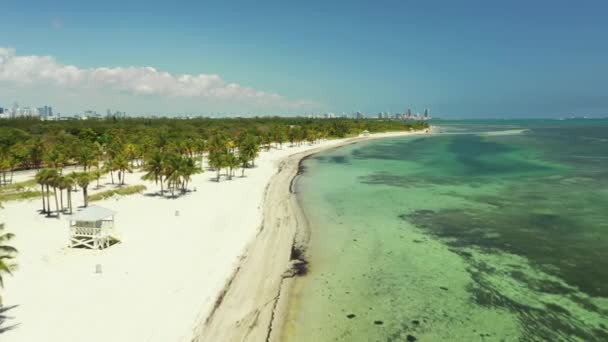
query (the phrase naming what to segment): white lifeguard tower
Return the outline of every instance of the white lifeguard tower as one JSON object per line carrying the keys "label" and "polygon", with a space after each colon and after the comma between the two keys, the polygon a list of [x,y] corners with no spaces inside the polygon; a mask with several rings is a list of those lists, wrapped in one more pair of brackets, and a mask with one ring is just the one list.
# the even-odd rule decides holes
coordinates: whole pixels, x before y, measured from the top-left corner
{"label": "white lifeguard tower", "polygon": [[360,135],[361,136],[366,137],[370,135],[370,132],[368,130],[364,130]]}
{"label": "white lifeguard tower", "polygon": [[114,239],[116,240],[114,236],[114,217],[117,212],[97,206],[90,206],[67,218],[69,222],[70,247],[81,247],[93,249],[101,249],[109,247]]}

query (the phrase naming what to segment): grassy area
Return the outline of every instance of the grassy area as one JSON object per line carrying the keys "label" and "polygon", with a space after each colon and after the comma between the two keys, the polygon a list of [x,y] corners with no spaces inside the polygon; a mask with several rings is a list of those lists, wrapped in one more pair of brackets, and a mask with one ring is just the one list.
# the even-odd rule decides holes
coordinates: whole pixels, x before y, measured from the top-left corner
{"label": "grassy area", "polygon": [[133,185],[135,186],[130,186],[104,191],[88,196],[90,202],[102,200],[111,197],[115,195],[121,195],[121,196],[134,194],[136,193],[140,193],[146,190],[146,186],[142,185]]}
{"label": "grassy area", "polygon": [[0,202],[4,202],[18,200],[24,200],[36,197],[41,197],[41,191],[36,191],[30,188],[37,186],[36,180],[27,180],[29,181],[20,182],[2,186],[0,188]]}
{"label": "grassy area", "polygon": [[37,185],[36,181],[37,180],[34,179],[25,181],[21,182],[18,182],[6,185],[0,186],[0,192],[6,192],[21,191],[22,189],[32,187]]}
{"label": "grassy area", "polygon": [[41,197],[41,192],[39,191],[25,190],[27,191],[13,192],[0,192],[0,202],[4,202],[18,200],[23,200],[32,198],[37,197]]}

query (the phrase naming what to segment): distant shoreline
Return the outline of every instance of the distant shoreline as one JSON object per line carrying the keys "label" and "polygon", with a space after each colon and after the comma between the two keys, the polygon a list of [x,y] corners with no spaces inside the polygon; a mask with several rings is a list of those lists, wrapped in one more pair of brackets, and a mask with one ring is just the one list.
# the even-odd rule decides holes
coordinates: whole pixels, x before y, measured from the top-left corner
{"label": "distant shoreline", "polygon": [[295,194],[293,188],[303,161],[315,154],[360,142],[386,138],[426,134],[425,130],[412,132],[381,133],[347,139],[334,145],[323,146],[288,156],[280,161],[279,170],[271,179],[266,189],[263,205],[263,223],[255,238],[248,247],[245,255],[217,299],[214,307],[209,316],[195,328],[193,341],[281,341],[294,278],[300,267],[305,267],[305,251],[308,243],[309,229],[307,220]]}

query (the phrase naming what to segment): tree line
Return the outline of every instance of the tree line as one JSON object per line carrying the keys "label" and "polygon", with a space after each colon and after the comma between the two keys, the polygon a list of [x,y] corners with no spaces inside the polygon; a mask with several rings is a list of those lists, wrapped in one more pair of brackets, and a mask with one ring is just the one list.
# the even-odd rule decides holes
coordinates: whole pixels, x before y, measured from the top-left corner
{"label": "tree line", "polygon": [[[305,143],[314,143],[322,139],[344,137],[359,134],[363,131],[376,132],[423,129],[427,127],[427,123],[374,120],[275,118],[224,119],[209,119],[203,118],[187,120],[162,118],[152,119],[135,118],[69,121],[42,121],[31,118],[0,120],[0,186],[12,183],[14,170],[37,169],[36,180],[41,190],[42,212],[48,215],[73,211],[72,192],[78,188],[82,190],[84,205],[88,205],[88,190],[91,183],[96,182],[98,188],[100,178],[108,173],[113,184],[124,185],[126,176],[136,168],[140,168],[145,172],[144,179],[160,183],[162,195],[167,191],[173,196],[186,193],[192,176],[203,171],[203,157],[207,154],[209,167],[216,172],[216,181],[220,182],[222,169],[227,179],[232,179],[239,168],[243,177],[246,168],[253,167],[260,150],[274,147],[281,148],[286,142],[296,146]],[[67,166],[72,166],[71,172],[64,171]]]}

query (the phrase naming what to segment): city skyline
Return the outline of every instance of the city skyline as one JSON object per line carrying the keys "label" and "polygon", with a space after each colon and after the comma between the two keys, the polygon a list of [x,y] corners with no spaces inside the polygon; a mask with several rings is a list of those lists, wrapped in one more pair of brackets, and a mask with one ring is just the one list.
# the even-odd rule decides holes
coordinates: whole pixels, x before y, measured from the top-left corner
{"label": "city skyline", "polygon": [[102,112],[107,108],[119,108],[133,115],[197,115],[209,113],[223,113],[239,115],[297,115],[308,113],[402,112],[404,108],[431,108],[440,117],[562,117],[572,115],[596,117],[608,115],[608,97],[603,80],[608,77],[608,47],[601,43],[608,34],[608,25],[601,15],[608,7],[604,2],[594,1],[575,6],[566,1],[509,2],[498,5],[480,1],[412,3],[402,1],[309,3],[297,5],[274,1],[222,4],[179,2],[163,5],[134,2],[128,4],[111,0],[101,5],[70,1],[24,3],[10,0],[4,6],[0,34],[0,106],[7,107],[13,102],[52,106],[58,112],[71,115],[90,109]]}
{"label": "city skyline", "polygon": [[[16,101],[9,107],[4,106],[0,101],[0,119],[7,118],[37,117],[42,120],[81,119],[93,118],[98,119],[116,117],[168,117],[174,116],[179,117],[215,117],[219,118],[240,117],[244,117],[239,113],[214,112],[185,115],[182,113],[165,114],[161,113],[151,113],[135,115],[131,115],[124,111],[108,109],[104,111],[99,111],[91,109],[81,110],[75,113],[62,114],[58,111],[54,111],[53,107],[46,104],[40,107],[29,105],[21,105]],[[304,112],[293,116],[299,117],[324,118],[375,119],[419,120],[417,119],[427,120],[431,119],[430,110],[426,107],[422,115],[418,112],[413,115],[410,107],[406,110],[394,112],[379,112],[375,115],[372,113],[365,113],[360,111],[336,113],[330,112]],[[258,116],[273,116],[267,114]]]}

